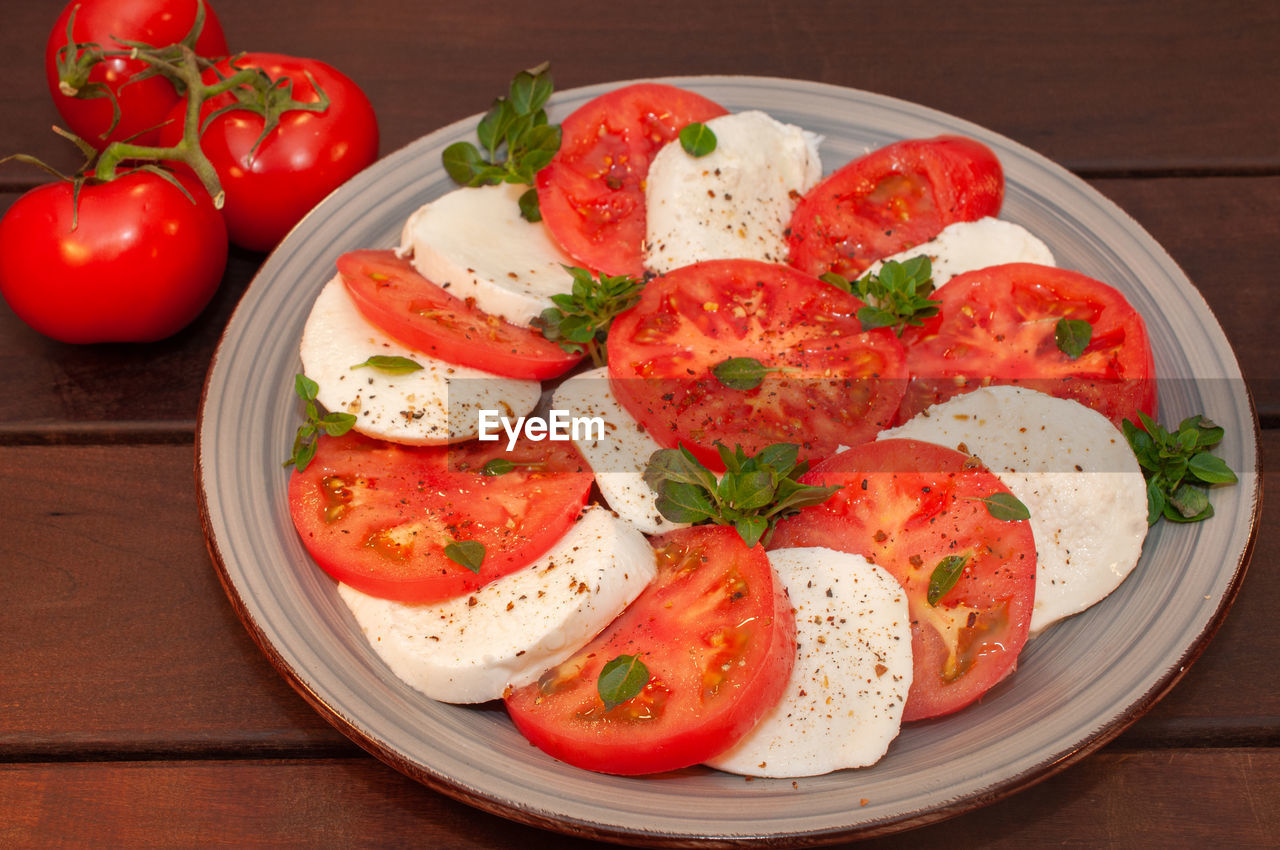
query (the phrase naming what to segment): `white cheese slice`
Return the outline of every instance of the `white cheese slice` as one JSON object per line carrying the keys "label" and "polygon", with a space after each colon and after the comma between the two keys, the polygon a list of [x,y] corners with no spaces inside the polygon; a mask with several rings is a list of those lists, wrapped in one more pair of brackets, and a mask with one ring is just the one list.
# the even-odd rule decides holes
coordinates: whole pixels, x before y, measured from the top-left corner
{"label": "white cheese slice", "polygon": [[577,265],[552,239],[543,224],[527,222],[520,214],[518,200],[527,187],[514,184],[459,188],[421,207],[408,218],[404,226],[399,251],[402,256],[411,253],[413,266],[425,277],[460,299],[473,299],[476,307],[523,327],[552,304],[550,296],[571,290],[573,280],[563,266]]}
{"label": "white cheese slice", "polygon": [[1019,225],[992,217],[986,217],[970,222],[956,222],[944,228],[935,239],[903,251],[872,264],[865,273],[877,273],[885,261],[903,262],[917,256],[929,256],[931,260],[932,278],[935,289],[939,288],[955,276],[970,271],[1015,262],[1033,263],[1048,266],[1056,266],[1051,250],[1041,240]]}
{"label": "white cheese slice", "polygon": [[653,157],[646,180],[646,238],[644,246],[646,268],[661,273],[702,260],[742,258],[785,263],[787,251],[784,233],[799,197],[820,180],[822,169],[818,153],[819,137],[796,126],[784,124],[757,110],[715,117],[704,123],[716,135],[716,149],[700,158],[686,153],[678,139],[667,144]]}
{"label": "white cheese slice", "polygon": [[507,686],[518,687],[534,682],[542,673],[569,658],[623,611],[656,576],[655,555],[644,536],[603,508],[589,507],[578,521],[546,555],[526,567],[493,582],[468,595],[434,604],[415,605],[376,598],[340,584],[339,592],[371,646],[397,677],[431,698],[450,703],[475,703],[500,698]]}
{"label": "white cheese slice", "polygon": [[[537,381],[509,378],[438,360],[395,341],[362,316],[339,276],[328,282],[317,297],[304,328],[299,351],[304,373],[319,385],[317,400],[329,411],[354,413],[357,431],[373,437],[406,444],[438,444],[470,438],[477,435],[480,409],[498,410],[511,417],[527,414],[538,404],[541,386]],[[424,367],[420,370],[393,375],[371,367],[351,368],[375,355],[405,357]]]}
{"label": "white cheese slice", "polygon": [[593,470],[598,487],[609,507],[642,532],[654,534],[685,526],[665,519],[656,508],[657,495],[643,479],[643,472],[654,452],[662,448],[622,406],[611,392],[607,366],[575,375],[563,383],[553,393],[551,409],[570,411],[573,416],[598,417],[604,422],[604,436],[600,439],[590,438],[575,440],[577,447]]}
{"label": "white cheese slice", "polygon": [[1031,629],[1033,635],[1059,619],[1088,608],[1111,593],[1136,566],[1148,528],[1145,480],[1125,437],[1106,417],[1077,402],[1018,387],[994,386],[969,392],[932,407],[901,426],[880,433],[879,439],[912,438],[945,445],[977,456],[1028,509],[1037,553],[1037,573]]}
{"label": "white cheese slice", "polygon": [[891,574],[860,556],[820,547],[779,549],[769,552],[770,562],[786,588],[796,614],[797,659],[783,698],[745,738],[707,764],[721,770],[750,776],[791,777],[819,775],[840,769],[867,766],[879,760],[899,731],[905,703],[913,676],[910,617],[905,593]]}

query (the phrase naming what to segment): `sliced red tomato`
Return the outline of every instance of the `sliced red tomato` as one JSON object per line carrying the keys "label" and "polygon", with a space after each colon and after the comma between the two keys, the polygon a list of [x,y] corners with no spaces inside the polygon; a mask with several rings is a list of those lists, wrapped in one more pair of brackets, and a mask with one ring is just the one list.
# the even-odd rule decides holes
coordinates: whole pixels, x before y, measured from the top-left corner
{"label": "sliced red tomato", "polygon": [[[403,446],[371,439],[352,432],[340,438],[321,438],[316,455],[304,472],[293,472],[289,487],[290,512],[301,539],[316,563],[333,577],[373,596],[409,602],[427,603],[463,595],[532,562],[556,544],[585,505],[593,478],[573,443],[523,440],[507,453],[504,442],[471,442],[450,446]],[[474,571],[444,554],[448,544],[473,540],[484,546],[483,563]],[[498,457],[517,464],[512,471],[492,476],[480,472],[486,463]]]}
{"label": "sliced red tomato", "polygon": [[[700,526],[672,532],[655,540],[659,576],[604,633],[573,657],[544,674],[538,682],[507,693],[506,703],[516,727],[538,747],[568,764],[600,772],[629,775],[667,771],[702,763],[740,740],[782,696],[795,658],[795,623],[788,598],[760,546],[748,549],[734,530],[720,526]],[[607,709],[597,686],[603,666],[623,655],[639,657],[650,677],[637,694]]]}
{"label": "sliced red tomato", "polygon": [[[982,500],[996,493],[1008,493],[997,477],[960,452],[921,441],[895,439],[866,444],[824,460],[800,479],[806,484],[842,486],[829,500],[778,524],[769,547],[820,546],[858,554],[893,573],[907,593],[912,622],[914,674],[904,711],[904,720],[916,720],[951,713],[974,701],[1011,671],[1027,638],[1034,597],[1036,554],[1029,522],[994,519]],[[928,587],[935,571],[946,558],[965,558],[958,582],[931,605]]]}
{"label": "sliced red tomato", "polygon": [[466,365],[502,376],[542,380],[562,374],[580,361],[582,356],[565,352],[559,345],[544,338],[537,330],[516,326],[477,308],[471,301],[457,298],[418,273],[407,259],[399,258],[391,250],[360,250],[341,255],[336,264],[347,288],[362,315],[392,337],[410,347],[454,364]]}
{"label": "sliced red tomato", "polygon": [[[723,469],[714,443],[739,444],[749,455],[772,443],[787,442],[801,445],[801,459],[823,458],[843,446],[866,441],[891,422],[905,386],[906,373],[901,345],[890,329],[864,330],[855,313],[864,303],[839,289],[790,267],[751,260],[714,260],[678,269],[650,281],[636,306],[613,321],[608,340],[608,358],[612,388],[623,405],[662,446],[684,445],[711,469]],[[751,358],[768,370],[754,390],[727,386],[713,370],[731,358]]]}
{"label": "sliced red tomato", "polygon": [[932,239],[947,225],[998,214],[1002,203],[1004,186],[1003,170],[992,150],[969,138],[945,135],[930,139],[912,139],[893,143],[845,164],[804,195],[794,211],[788,231],[789,263],[814,275],[834,272],[850,278],[860,275],[872,262]]}
{"label": "sliced red tomato", "polygon": [[[1106,416],[1119,427],[1123,419],[1137,420],[1138,409],[1155,418],[1157,410],[1157,388],[1153,355],[1143,320],[1118,290],[1078,272],[1032,264],[1009,264],[966,273],[953,278],[933,296],[941,302],[939,314],[902,335],[911,379],[898,417],[903,421],[935,403],[971,389],[991,384],[1012,384],[1079,401]],[[1091,338],[1079,357],[1071,358],[1055,342],[1058,320],[1080,320],[1090,324]]]}
{"label": "sliced red tomato", "polygon": [[726,114],[725,108],[702,96],[670,85],[642,83],[617,88],[582,105],[561,123],[562,144],[554,159],[537,174],[538,199],[542,217],[554,238],[571,257],[592,270],[605,274],[639,276],[643,274],[642,245],[645,233],[645,204],[644,183],[652,157],[686,125]]}

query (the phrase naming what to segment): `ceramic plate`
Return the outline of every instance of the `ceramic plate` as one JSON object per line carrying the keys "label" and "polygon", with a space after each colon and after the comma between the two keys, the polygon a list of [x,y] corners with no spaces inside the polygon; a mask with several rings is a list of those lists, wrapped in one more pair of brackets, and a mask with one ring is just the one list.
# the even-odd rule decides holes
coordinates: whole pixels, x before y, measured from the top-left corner
{"label": "ceramic plate", "polygon": [[[906,727],[883,760],[872,768],[798,780],[753,780],[696,767],[650,779],[602,776],[567,767],[537,752],[513,729],[500,705],[461,707],[432,702],[398,681],[369,649],[329,578],[310,561],[291,524],[286,507],[286,457],[302,413],[292,394],[299,337],[313,299],[346,249],[395,246],[402,222],[416,207],[455,188],[441,167],[441,150],[454,141],[471,138],[479,116],[442,128],[381,160],[320,204],[266,261],[226,328],[208,376],[198,427],[198,475],[205,532],[229,596],[246,625],[284,676],[332,723],[380,758],[425,784],[499,815],[561,831],[628,842],[673,845],[696,839],[773,839],[777,846],[884,833],[940,819],[997,799],[1073,761],[1106,742],[1150,707],[1198,655],[1229,606],[1247,565],[1258,505],[1257,422],[1236,360],[1208,305],[1162,248],[1121,210],[1062,168],[1006,138],[954,117],[890,98],[828,85],[770,78],[696,77],[665,80],[700,92],[734,111],[754,108],[821,134],[825,170],[893,140],[948,132],[975,136],[996,151],[1006,171],[1007,191],[1002,217],[1027,226],[1050,246],[1060,264],[1109,282],[1123,291],[1147,321],[1159,374],[1162,420],[1169,423],[1203,410],[1227,430],[1220,454],[1241,474],[1241,484],[1215,493],[1216,518],[1194,526],[1159,525],[1148,538],[1140,565],[1115,594],[1085,613],[1051,628],[1027,646],[1016,673],[976,705],[945,719]],[[614,84],[558,92],[549,108],[553,122]]]}

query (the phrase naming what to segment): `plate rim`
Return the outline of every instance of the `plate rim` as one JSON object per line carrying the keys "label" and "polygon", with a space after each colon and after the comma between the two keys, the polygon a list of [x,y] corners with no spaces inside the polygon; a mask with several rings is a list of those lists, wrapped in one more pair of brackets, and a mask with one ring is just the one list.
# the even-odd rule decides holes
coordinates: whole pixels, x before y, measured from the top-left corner
{"label": "plate rim", "polygon": [[[226,562],[211,513],[204,456],[208,398],[225,346],[248,294],[271,277],[279,248],[268,255],[240,298],[219,339],[205,376],[196,424],[194,473],[202,532],[220,582],[238,618],[275,669],[318,714],[364,750],[407,777],[463,803],[518,823],[578,837],[659,847],[730,846],[767,840],[770,846],[808,846],[890,834],[945,820],[1004,799],[1074,765],[1119,736],[1177,684],[1221,627],[1243,583],[1258,536],[1263,481],[1260,426],[1251,390],[1244,381],[1234,349],[1200,291],[1188,280],[1189,292],[1199,300],[1211,327],[1223,340],[1245,391],[1253,444],[1251,486],[1245,498],[1249,505],[1248,534],[1218,606],[1179,656],[1142,695],[1082,741],[1059,752],[1045,754],[1034,764],[979,791],[921,812],[909,812],[856,826],[762,835],[663,833],[583,821],[570,816],[549,815],[527,805],[478,792],[380,742],[354,718],[347,717],[314,689],[276,646],[245,600]],[[1160,244],[1124,210],[1074,174],[1021,143],[959,117],[924,105],[856,88],[817,81],[770,76],[710,74],[637,78],[586,85],[555,92],[549,106],[572,97],[588,97],[635,82],[657,82],[680,86],[753,83],[794,86],[843,97],[853,95],[926,118],[971,128],[979,138],[993,137],[1038,164],[1051,169],[1082,190],[1115,217],[1130,222],[1135,233],[1174,268],[1181,270]],[[441,126],[378,159],[367,172],[406,155],[432,138],[474,127],[482,112]],[[305,230],[310,212],[281,244]],[[341,186],[315,209],[328,205],[345,192]]]}

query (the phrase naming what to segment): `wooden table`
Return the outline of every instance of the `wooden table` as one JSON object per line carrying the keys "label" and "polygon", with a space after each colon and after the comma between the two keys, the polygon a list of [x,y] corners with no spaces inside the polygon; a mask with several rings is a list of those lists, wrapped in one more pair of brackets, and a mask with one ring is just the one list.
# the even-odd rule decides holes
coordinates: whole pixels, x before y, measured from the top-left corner
{"label": "wooden table", "polygon": [[[67,346],[41,338],[0,305],[0,792],[0,846],[261,844],[575,847],[588,845],[479,812],[411,781],[366,754],[324,722],[271,667],[235,616],[218,582],[201,534],[192,473],[194,428],[202,381],[221,330],[264,257],[234,249],[219,294],[195,324],[171,339],[148,345]],[[557,0],[517,13],[503,3],[432,4],[399,0],[217,1],[232,49],[261,49],[325,59],[353,77],[375,102],[386,153],[433,129],[483,109],[517,70],[550,59],[559,87],[657,75],[732,73],[793,77],[863,88],[938,108],[1001,132],[1067,166],[1125,209],[1164,245],[1211,304],[1236,350],[1257,402],[1267,466],[1280,461],[1280,333],[1276,333],[1276,224],[1280,219],[1280,7],[1271,2],[1052,2],[851,4],[813,0],[753,4],[668,2],[591,8]],[[1155,708],[1105,748],[1030,789],[959,818],[879,841],[869,846],[1171,845],[1276,846],[1280,841],[1280,630],[1274,624],[1280,605],[1280,509],[1265,505],[1251,570],[1225,623],[1200,660]],[[69,167],[75,159],[47,130],[57,119],[43,82],[42,49],[59,3],[5,0],[0,16],[0,153],[28,151]],[[0,210],[44,177],[11,164],[0,170]]]}

